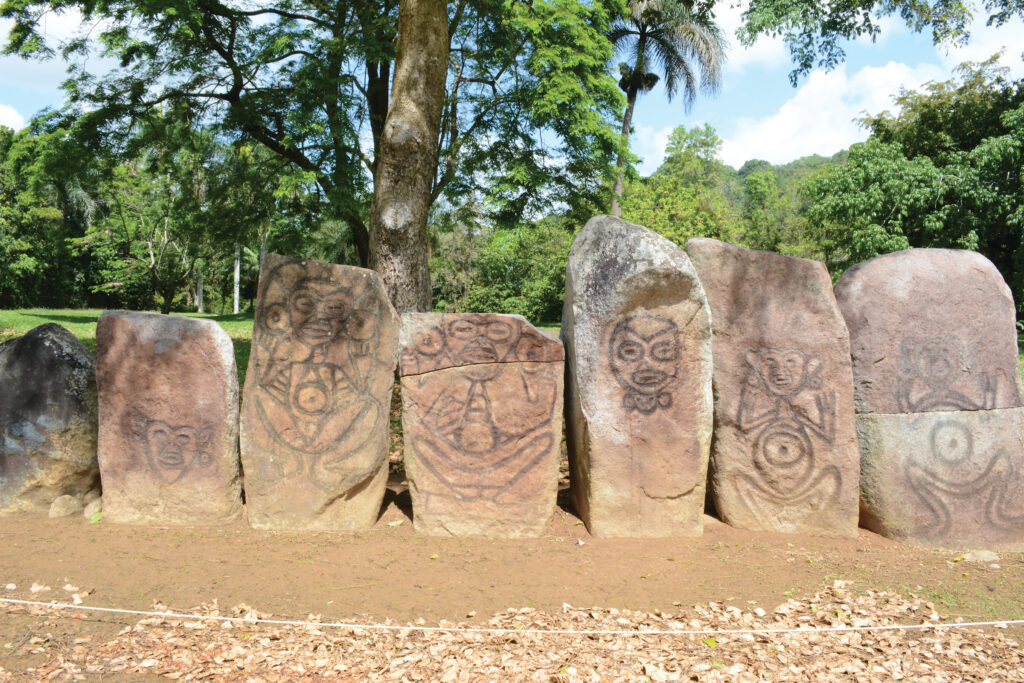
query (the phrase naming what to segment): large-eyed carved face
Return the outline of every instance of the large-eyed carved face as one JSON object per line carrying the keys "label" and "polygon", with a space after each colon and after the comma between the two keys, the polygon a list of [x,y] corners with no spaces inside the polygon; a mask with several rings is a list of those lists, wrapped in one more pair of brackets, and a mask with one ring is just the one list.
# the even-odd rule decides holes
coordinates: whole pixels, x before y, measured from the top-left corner
{"label": "large-eyed carved face", "polygon": [[160,477],[167,483],[173,483],[193,466],[205,466],[211,463],[209,448],[213,430],[207,429],[200,430],[189,426],[173,426],[159,420],[143,420],[139,423],[145,443],[146,452],[151,465]]}
{"label": "large-eyed carved face", "polygon": [[287,304],[290,325],[295,335],[307,345],[316,346],[331,342],[339,337],[344,329],[351,310],[351,304],[347,292],[333,283],[321,280],[306,280],[299,283],[289,296]]}
{"label": "large-eyed carved face", "polygon": [[445,342],[452,359],[461,364],[487,364],[500,362],[506,359],[519,340],[519,328],[513,321],[495,319],[485,315],[459,316],[449,320],[445,323]]}
{"label": "large-eyed carved face", "polygon": [[679,371],[681,355],[681,346],[678,327],[674,321],[660,316],[633,316],[622,319],[616,326],[610,339],[610,362],[617,381],[625,388],[641,394],[656,395],[662,392],[676,377]]}
{"label": "large-eyed carved face", "polygon": [[814,368],[808,367],[809,361],[803,352],[795,350],[771,349],[765,349],[760,352],[756,367],[762,380],[769,391],[779,396],[792,396],[799,392],[804,386],[808,373],[813,372]]}
{"label": "large-eyed carved face", "polygon": [[951,383],[960,364],[959,351],[958,347],[954,341],[946,339],[932,339],[919,344],[917,355],[917,368],[919,376],[930,386],[935,389],[946,388]]}

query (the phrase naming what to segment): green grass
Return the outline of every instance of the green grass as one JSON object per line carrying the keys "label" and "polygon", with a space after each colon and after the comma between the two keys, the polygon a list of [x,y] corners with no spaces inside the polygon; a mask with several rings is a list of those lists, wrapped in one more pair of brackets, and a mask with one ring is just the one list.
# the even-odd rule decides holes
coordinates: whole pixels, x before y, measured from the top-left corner
{"label": "green grass", "polygon": [[[92,351],[96,352],[96,324],[103,311],[99,309],[16,309],[14,310],[0,310],[0,341],[4,341],[24,334],[33,328],[48,322],[55,322],[66,328],[79,339]],[[253,325],[253,317],[251,312],[234,315],[222,315],[187,313],[173,313],[177,315],[214,320],[225,330],[233,341],[236,363],[238,368],[239,384],[243,381],[249,358]]]}

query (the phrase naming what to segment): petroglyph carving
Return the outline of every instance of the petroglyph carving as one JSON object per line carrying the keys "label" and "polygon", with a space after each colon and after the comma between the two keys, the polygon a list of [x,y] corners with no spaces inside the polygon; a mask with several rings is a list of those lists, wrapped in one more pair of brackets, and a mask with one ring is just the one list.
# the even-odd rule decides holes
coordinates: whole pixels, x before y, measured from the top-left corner
{"label": "petroglyph carving", "polygon": [[904,340],[901,346],[901,368],[895,394],[900,412],[979,410],[995,408],[999,381],[998,373],[972,372],[967,352],[957,340],[949,338],[932,338],[922,341]]}
{"label": "petroglyph carving", "polygon": [[804,506],[821,511],[838,497],[841,481],[839,469],[833,465],[817,468],[812,437],[830,444],[834,441],[835,419],[835,401],[833,391],[824,388],[820,375],[822,360],[819,353],[809,354],[798,349],[752,348],[745,349],[744,356],[748,371],[740,399],[737,420],[740,430],[752,438],[751,452],[756,476],[737,474],[735,484],[741,498],[757,516],[766,519],[768,510],[780,506]]}
{"label": "petroglyph carving", "polygon": [[210,450],[214,430],[208,427],[198,428],[187,426],[174,426],[160,420],[151,419],[136,411],[132,416],[130,430],[143,444],[147,462],[152,471],[166,484],[174,484],[194,468],[208,467],[213,462]]}
{"label": "petroglyph carving", "polygon": [[999,449],[987,455],[976,453],[973,436],[967,426],[953,418],[935,423],[930,432],[930,454],[912,454],[904,468],[911,489],[927,511],[931,517],[914,532],[924,537],[940,537],[949,535],[954,527],[958,507],[970,501],[983,501],[985,521],[994,529],[1011,530],[1024,528],[1024,518],[1019,509],[1014,513],[1009,503],[1011,488],[1019,476],[1010,457],[1005,450]]}
{"label": "petroglyph carving", "polygon": [[[562,359],[553,357],[552,347],[561,350],[553,340],[541,338],[519,319],[481,315],[443,316],[439,324],[418,332],[414,337],[414,347],[404,352],[401,364],[411,386],[424,409],[421,420],[423,429],[414,442],[423,464],[448,490],[432,491],[428,494],[468,500],[489,500],[501,504],[500,496],[543,460],[553,446],[555,436],[551,429],[558,393],[556,378],[542,361]],[[438,368],[457,368],[457,372],[433,373]]]}
{"label": "petroglyph carving", "polygon": [[369,391],[376,360],[378,299],[376,293],[360,279],[350,285],[330,280],[328,269],[319,277],[314,264],[286,263],[272,269],[256,321],[255,350],[259,369],[258,390],[254,397],[259,419],[274,440],[273,457],[264,459],[255,475],[268,482],[305,475],[327,492],[357,484],[379,468],[379,458],[371,467],[352,472],[345,461],[372,438],[385,411]]}
{"label": "petroglyph carving", "polygon": [[624,391],[622,403],[627,412],[634,411],[649,416],[658,410],[669,408],[673,402],[672,388],[680,373],[681,345],[678,325],[672,319],[653,315],[639,315],[624,318],[617,322],[610,337],[608,356],[614,376]]}

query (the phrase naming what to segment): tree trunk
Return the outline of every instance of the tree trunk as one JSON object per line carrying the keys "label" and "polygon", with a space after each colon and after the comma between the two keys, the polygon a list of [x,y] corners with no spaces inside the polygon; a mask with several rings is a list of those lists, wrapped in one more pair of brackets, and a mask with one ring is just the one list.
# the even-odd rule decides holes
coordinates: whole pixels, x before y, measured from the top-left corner
{"label": "tree trunk", "polygon": [[196,303],[197,313],[204,313],[204,292],[203,271],[201,266],[199,265],[197,275]]}
{"label": "tree trunk", "polygon": [[270,222],[269,220],[264,222],[260,238],[260,245],[258,267],[257,272],[261,274],[266,254],[266,246],[268,234],[269,232]]}
{"label": "tree trunk", "polygon": [[[617,174],[613,189],[613,195],[611,205],[611,214],[617,217],[621,217],[621,208],[620,201],[623,190],[623,183],[624,169],[626,161],[626,152],[622,152],[618,157],[617,162]],[[637,96],[636,88],[631,86],[627,95],[627,106],[623,121],[622,135],[624,148],[628,150],[628,143],[631,126],[631,121]]]}
{"label": "tree trunk", "polygon": [[233,313],[237,315],[239,311],[240,285],[240,245],[236,243],[234,263],[233,296]]}
{"label": "tree trunk", "polygon": [[427,252],[427,215],[430,203],[430,191],[437,164],[437,149],[447,73],[449,41],[446,0],[400,0],[398,39],[390,106],[382,135],[369,221],[370,241],[370,266],[380,274],[393,304],[399,312],[429,310],[432,303]]}

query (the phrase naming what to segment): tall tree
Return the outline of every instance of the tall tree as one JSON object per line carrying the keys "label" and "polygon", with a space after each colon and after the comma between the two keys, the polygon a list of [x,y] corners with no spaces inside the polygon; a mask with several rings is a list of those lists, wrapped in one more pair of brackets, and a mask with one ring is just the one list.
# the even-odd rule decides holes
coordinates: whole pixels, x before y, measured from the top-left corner
{"label": "tall tree", "polygon": [[[98,131],[107,146],[116,150],[136,119],[164,101],[185,101],[208,121],[220,123],[226,132],[258,142],[283,158],[318,187],[329,209],[327,218],[345,226],[361,264],[382,261],[371,254],[370,200],[384,145],[385,124],[391,102],[407,86],[393,83],[399,4],[396,0],[286,0],[262,3],[215,0],[1,0],[0,15],[14,20],[5,51],[31,57],[50,51],[39,30],[44,12],[80,8],[108,55],[119,60],[120,67],[100,77],[76,69],[67,85],[71,100],[85,117],[83,128]],[[612,51],[604,37],[616,0],[536,0],[528,3],[497,0],[454,0],[446,5],[448,30],[437,37],[422,32],[408,36],[411,42],[436,47],[438,37],[449,44],[442,122],[438,132],[428,202],[444,198],[457,204],[470,193],[483,195],[495,214],[512,220],[530,210],[595,197],[619,147],[612,123],[622,99],[605,67]],[[91,47],[85,35],[62,46],[64,55],[73,59]],[[422,277],[422,270],[397,266],[387,271],[400,276]],[[411,246],[426,253],[426,243]]]}
{"label": "tall tree", "polygon": [[622,127],[623,149],[617,160],[617,170],[612,199],[612,214],[621,215],[620,200],[622,196],[627,144],[634,109],[638,96],[651,90],[662,78],[655,70],[662,72],[667,97],[670,101],[681,87],[686,110],[691,106],[699,90],[714,92],[720,87],[725,59],[725,37],[715,21],[709,4],[695,6],[692,0],[629,0],[627,13],[616,20],[608,36],[613,45],[631,61],[619,64],[621,78],[618,86],[625,92],[627,101]]}
{"label": "tall tree", "polygon": [[429,209],[431,184],[435,173],[448,57],[448,33],[445,0],[401,0],[393,95],[381,139],[370,218],[370,266],[381,274],[393,305],[400,311],[428,311],[431,307],[431,291],[428,266],[427,241],[427,214]]}

